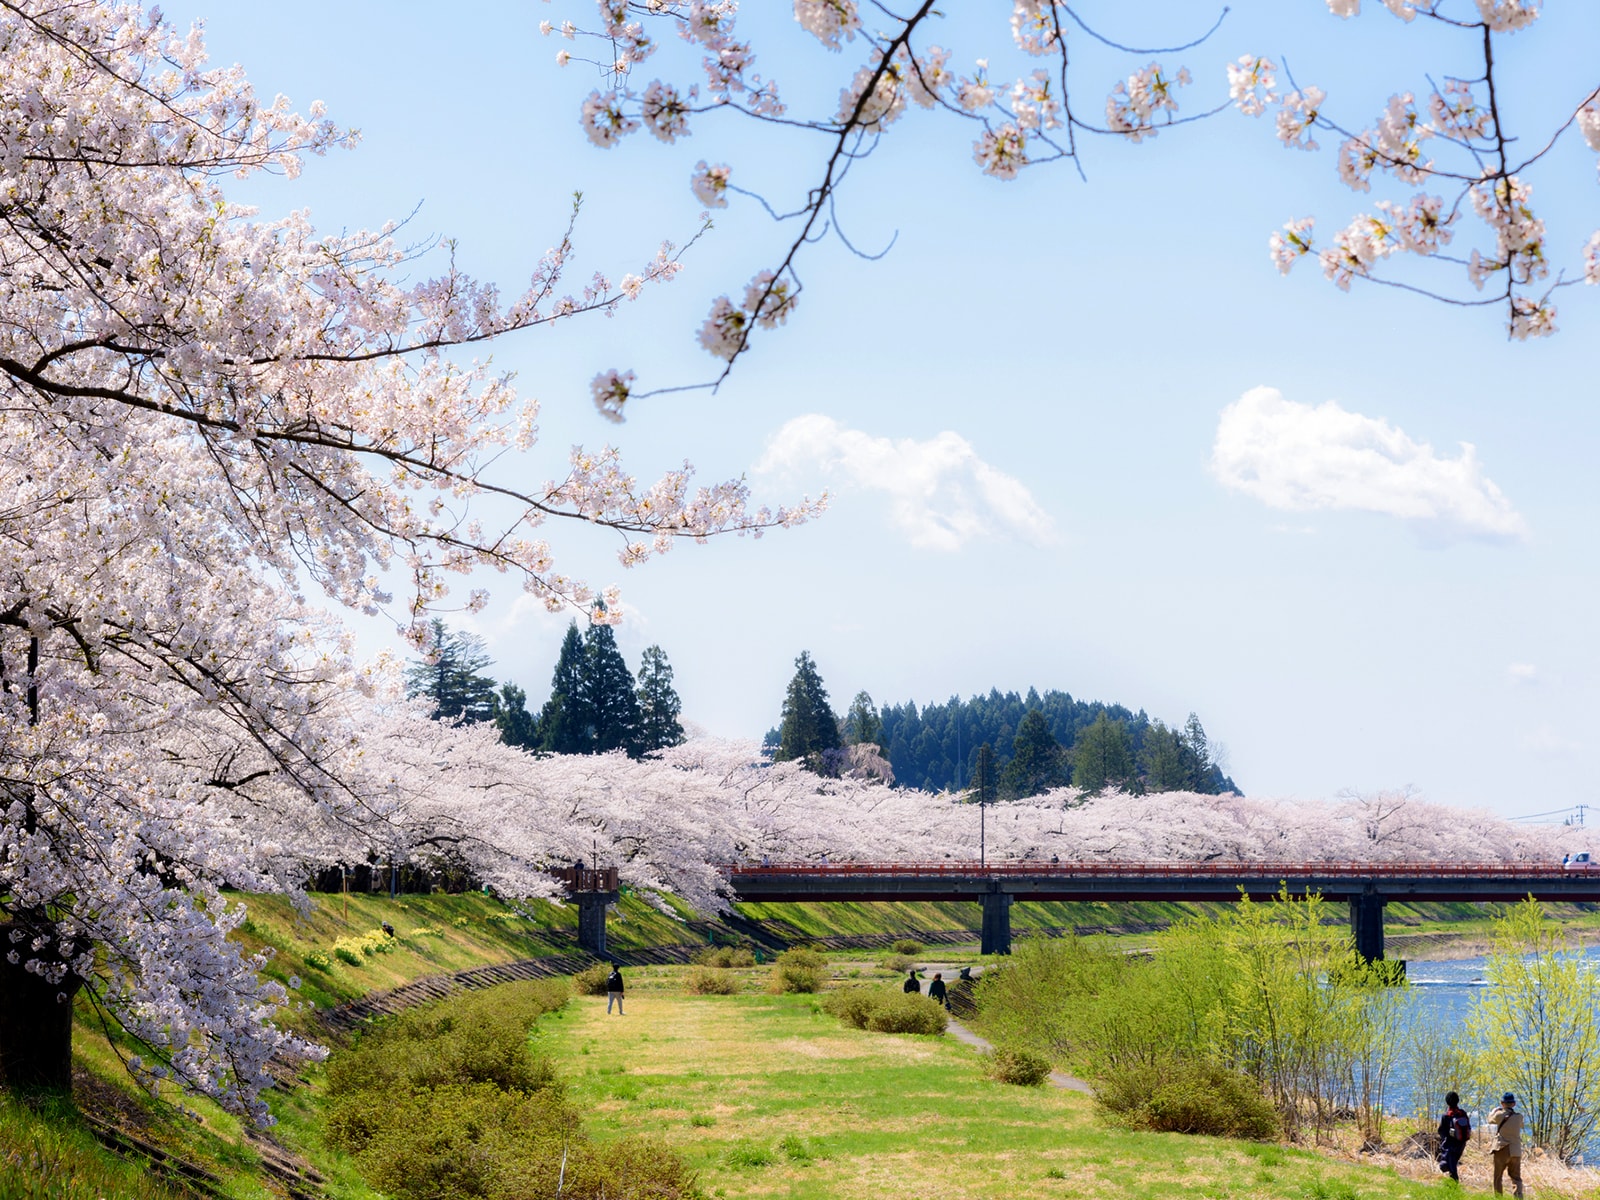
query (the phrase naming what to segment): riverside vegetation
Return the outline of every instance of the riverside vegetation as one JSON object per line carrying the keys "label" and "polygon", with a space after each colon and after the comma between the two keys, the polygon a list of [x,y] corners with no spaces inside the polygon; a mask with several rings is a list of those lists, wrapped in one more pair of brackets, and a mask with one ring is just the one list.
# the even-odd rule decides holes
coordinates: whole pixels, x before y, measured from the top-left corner
{"label": "riverside vegetation", "polygon": [[1481,1112],[1504,1089],[1518,1093],[1528,1112],[1528,1141],[1564,1161],[1576,1159],[1593,1135],[1600,1112],[1600,982],[1571,948],[1563,931],[1531,900],[1503,910],[1494,922],[1484,990],[1462,1028],[1442,1028],[1379,968],[1356,957],[1344,928],[1326,924],[1322,900],[1281,895],[1267,904],[1242,900],[1231,909],[1179,922],[1149,939],[1155,953],[1144,958],[1074,937],[1023,941],[1012,963],[985,976],[978,986],[979,1027],[1001,1045],[1034,1051],[1095,1081],[1096,1103],[1108,1117],[1129,1127],[1326,1143],[1353,1121],[1368,1147],[1381,1147],[1390,1131],[1389,1100],[1400,1082],[1419,1108],[1404,1121],[1403,1135],[1432,1129],[1432,1103],[1453,1089]]}

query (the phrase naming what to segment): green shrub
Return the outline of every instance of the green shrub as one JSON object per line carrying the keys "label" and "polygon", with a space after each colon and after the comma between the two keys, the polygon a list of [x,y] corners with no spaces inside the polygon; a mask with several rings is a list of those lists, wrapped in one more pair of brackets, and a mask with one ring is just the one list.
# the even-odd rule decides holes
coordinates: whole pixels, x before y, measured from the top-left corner
{"label": "green shrub", "polygon": [[738,978],[732,975],[728,971],[706,966],[696,966],[690,971],[687,982],[688,990],[693,993],[704,995],[729,995],[737,993],[741,988]]}
{"label": "green shrub", "polygon": [[891,954],[881,961],[880,966],[897,974],[906,973],[915,966],[915,959],[901,954]]}
{"label": "green shrub", "polygon": [[942,1034],[947,1028],[948,1016],[943,1007],[925,996],[870,987],[850,987],[831,992],[823,998],[822,1008],[850,1025],[875,1032],[929,1034]]}
{"label": "green shrub", "polygon": [[813,1160],[813,1152],[803,1138],[791,1133],[784,1136],[778,1144],[778,1148],[790,1161],[800,1163],[807,1163]]}
{"label": "green shrub", "polygon": [[454,928],[466,928],[472,923],[468,916],[462,915],[453,919],[451,923]]}
{"label": "green shrub", "polygon": [[1134,1128],[1269,1141],[1281,1134],[1281,1124],[1277,1112],[1251,1079],[1213,1062],[1182,1059],[1127,1067],[1107,1073],[1096,1081],[1095,1100],[1100,1109],[1120,1122]]}
{"label": "green shrub", "polygon": [[827,963],[822,955],[810,949],[796,947],[785,951],[775,960],[772,976],[772,990],[782,993],[815,993],[820,991],[828,975]]}
{"label": "green shrub", "polygon": [[697,1195],[691,1173],[668,1147],[647,1139],[625,1138],[596,1149],[582,1133],[581,1117],[548,1062],[531,1051],[527,1033],[535,1018],[564,1004],[569,993],[564,980],[543,980],[496,987],[413,1010],[363,1038],[353,1049],[336,1052],[328,1062],[329,1101],[326,1128],[329,1142],[355,1155],[364,1180],[395,1200],[509,1200],[554,1194],[564,1172],[563,1197],[578,1200],[689,1200]]}
{"label": "green shrub", "polygon": [[308,967],[319,971],[326,972],[332,969],[333,961],[325,952],[314,950],[305,955],[304,962]]}
{"label": "green shrub", "polygon": [[341,939],[334,944],[333,952],[336,957],[350,965],[359,966],[364,965],[365,959],[358,947],[345,944],[346,939]]}
{"label": "green shrub", "polygon": [[606,995],[610,967],[603,963],[597,963],[573,975],[573,986],[580,995]]}
{"label": "green shrub", "polygon": [[922,954],[924,947],[920,942],[909,938],[902,938],[892,942],[891,949],[895,954],[905,956],[916,956]]}
{"label": "green shrub", "polygon": [[1026,1050],[1002,1047],[995,1050],[989,1062],[989,1074],[999,1082],[1020,1086],[1040,1086],[1049,1079],[1053,1065],[1045,1057]]}
{"label": "green shrub", "polygon": [[751,967],[755,965],[755,957],[750,948],[739,946],[710,947],[696,955],[694,961],[701,966],[724,968]]}

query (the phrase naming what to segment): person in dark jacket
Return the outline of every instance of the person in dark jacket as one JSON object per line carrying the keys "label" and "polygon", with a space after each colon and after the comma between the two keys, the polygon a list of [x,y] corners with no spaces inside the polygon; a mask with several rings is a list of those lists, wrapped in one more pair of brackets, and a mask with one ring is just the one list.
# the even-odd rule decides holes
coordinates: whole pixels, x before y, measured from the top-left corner
{"label": "person in dark jacket", "polygon": [[903,991],[907,994],[920,994],[921,990],[920,983],[917,977],[917,973],[915,968],[911,968],[908,972],[908,976],[903,985]]}
{"label": "person in dark jacket", "polygon": [[946,985],[942,979],[942,972],[935,972],[928,989],[928,997],[943,1006],[948,1010],[949,1004]]}
{"label": "person in dark jacket", "polygon": [[1459,1107],[1459,1095],[1452,1090],[1445,1095],[1446,1110],[1441,1116],[1437,1132],[1439,1139],[1438,1163],[1440,1171],[1448,1174],[1454,1180],[1460,1181],[1457,1171],[1459,1162],[1471,1136],[1471,1122],[1466,1112]]}
{"label": "person in dark jacket", "polygon": [[607,1013],[611,1014],[613,1002],[615,1004],[617,1015],[623,1015],[624,984],[619,965],[614,963],[607,980],[607,994],[608,998]]}

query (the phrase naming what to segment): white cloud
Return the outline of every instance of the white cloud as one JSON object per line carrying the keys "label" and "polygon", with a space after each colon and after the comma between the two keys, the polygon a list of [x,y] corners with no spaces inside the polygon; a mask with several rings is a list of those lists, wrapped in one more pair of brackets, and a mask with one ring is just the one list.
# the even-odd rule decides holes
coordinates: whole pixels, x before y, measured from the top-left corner
{"label": "white cloud", "polygon": [[1462,442],[1459,457],[1440,457],[1426,442],[1417,442],[1385,420],[1350,412],[1331,401],[1316,407],[1287,401],[1277,389],[1257,386],[1223,410],[1218,425],[1210,469],[1225,487],[1251,496],[1278,510],[1354,509],[1405,518],[1437,536],[1467,536],[1500,541],[1525,538],[1527,524],[1496,485],[1484,475],[1472,445]]}
{"label": "white cloud", "polygon": [[1533,664],[1521,663],[1511,663],[1507,669],[1508,675],[1512,682],[1520,684],[1534,684],[1540,681],[1537,669]]}
{"label": "white cloud", "polygon": [[965,438],[949,430],[924,441],[879,437],[847,428],[819,413],[793,418],[774,434],[754,469],[758,472],[796,476],[819,471],[850,487],[883,492],[890,497],[891,522],[906,534],[912,546],[953,552],[975,537],[1005,534],[1039,545],[1054,539],[1053,522],[1023,483],[984,462]]}

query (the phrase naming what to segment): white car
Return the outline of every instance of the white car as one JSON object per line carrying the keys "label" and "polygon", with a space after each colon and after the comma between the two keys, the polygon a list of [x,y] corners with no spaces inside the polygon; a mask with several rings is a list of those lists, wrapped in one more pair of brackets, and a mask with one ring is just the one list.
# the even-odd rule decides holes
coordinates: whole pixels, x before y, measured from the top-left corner
{"label": "white car", "polygon": [[1571,871],[1586,871],[1600,869],[1600,863],[1593,859],[1589,852],[1583,852],[1566,857],[1563,862],[1563,869]]}

